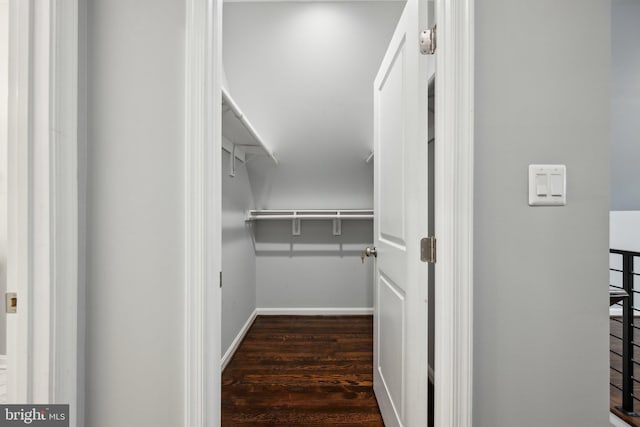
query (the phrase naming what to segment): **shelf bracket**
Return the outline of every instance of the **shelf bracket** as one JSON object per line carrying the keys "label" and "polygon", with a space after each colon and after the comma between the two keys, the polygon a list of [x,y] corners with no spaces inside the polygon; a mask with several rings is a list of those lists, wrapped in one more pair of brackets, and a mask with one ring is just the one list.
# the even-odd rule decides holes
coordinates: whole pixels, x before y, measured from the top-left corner
{"label": "shelf bracket", "polygon": [[231,177],[235,177],[236,173],[235,153],[236,149],[236,145],[232,143],[232,146],[230,155],[229,176]]}
{"label": "shelf bracket", "polygon": [[301,222],[299,218],[294,218],[292,221],[292,235],[297,236],[301,235]]}
{"label": "shelf bracket", "polygon": [[[342,221],[340,218],[336,218],[332,220],[333,222],[333,235],[335,236],[339,236],[343,233],[341,233],[341,227]],[[338,211],[338,216],[340,215]]]}

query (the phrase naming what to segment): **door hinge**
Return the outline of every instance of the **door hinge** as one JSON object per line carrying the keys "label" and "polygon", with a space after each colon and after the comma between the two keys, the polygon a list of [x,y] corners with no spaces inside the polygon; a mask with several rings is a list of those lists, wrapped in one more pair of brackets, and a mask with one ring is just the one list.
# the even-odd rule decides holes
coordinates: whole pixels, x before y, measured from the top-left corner
{"label": "door hinge", "polygon": [[426,55],[433,55],[436,50],[436,36],[437,34],[435,25],[434,27],[428,30],[423,30],[420,34],[419,38],[420,50],[421,54]]}
{"label": "door hinge", "polygon": [[5,312],[8,314],[13,314],[17,313],[17,294],[14,292],[7,292],[5,295]]}
{"label": "door hinge", "polygon": [[436,263],[437,258],[436,255],[437,248],[436,241],[436,237],[430,237],[422,238],[420,243],[421,253],[421,261],[429,263]]}
{"label": "door hinge", "polygon": [[223,286],[223,273],[221,270],[219,273],[219,287],[222,288]]}

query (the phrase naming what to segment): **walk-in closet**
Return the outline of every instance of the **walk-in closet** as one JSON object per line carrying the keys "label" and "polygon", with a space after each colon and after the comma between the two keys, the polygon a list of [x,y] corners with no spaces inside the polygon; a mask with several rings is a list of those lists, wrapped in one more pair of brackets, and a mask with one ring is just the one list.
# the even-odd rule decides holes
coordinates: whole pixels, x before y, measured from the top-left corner
{"label": "walk-in closet", "polygon": [[[387,241],[397,250],[403,246],[403,214],[405,206],[403,163],[411,160],[401,141],[374,149],[375,117],[383,117],[378,129],[385,138],[385,126],[399,133],[403,111],[386,112],[404,92],[405,40],[393,38],[397,26],[407,19],[403,1],[349,1],[339,2],[263,1],[255,2],[225,2],[223,14],[222,157],[222,425],[258,422],[292,425],[301,422],[311,425],[349,422],[366,425],[383,425],[373,389],[373,334],[376,327],[398,351],[381,348],[375,357],[392,366],[383,387],[391,398],[388,407],[400,417],[404,400],[403,369],[405,306],[380,307],[380,317],[388,316],[389,323],[373,323],[376,286],[374,234],[374,165],[401,169],[380,186],[379,195],[390,208],[380,216],[381,227],[391,230]],[[404,291],[388,277],[382,276],[380,289],[403,305]],[[391,99],[374,112],[374,96]],[[374,163],[378,155],[385,155],[388,163]],[[427,155],[426,137],[420,153]],[[386,60],[388,71],[380,71]]]}

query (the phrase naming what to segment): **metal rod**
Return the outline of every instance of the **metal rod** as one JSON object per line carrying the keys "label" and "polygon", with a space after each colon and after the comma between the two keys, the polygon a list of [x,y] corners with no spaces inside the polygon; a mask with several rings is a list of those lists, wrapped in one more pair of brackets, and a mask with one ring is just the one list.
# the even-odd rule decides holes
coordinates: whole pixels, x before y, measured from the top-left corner
{"label": "metal rod", "polygon": [[[610,352],[620,357],[622,357],[624,356],[620,353],[613,350],[610,350]],[[614,368],[612,367],[611,367],[612,369]]]}
{"label": "metal rod", "polygon": [[633,254],[635,254],[635,256],[640,256],[640,253],[638,252],[634,252],[626,250],[618,249],[610,249],[610,253],[622,255]]}
{"label": "metal rod", "polygon": [[358,213],[373,213],[373,209],[295,209],[297,210],[289,209],[261,209],[257,210],[251,210],[247,211],[251,214],[255,214],[286,213],[296,213],[300,214],[313,213],[336,213],[340,212],[341,214]]}
{"label": "metal rod", "polygon": [[336,219],[343,220],[370,220],[374,218],[373,210],[304,210],[300,211],[274,210],[252,210],[247,213],[246,221],[259,220],[332,220]]}
{"label": "metal rod", "polygon": [[304,220],[326,220],[330,219],[353,220],[360,220],[373,219],[373,215],[351,215],[347,216],[329,215],[295,215],[274,215],[264,216],[260,215],[256,216],[252,215],[248,217],[248,220],[289,220],[293,219]]}
{"label": "metal rod", "polygon": [[628,415],[635,416],[633,397],[633,377],[634,373],[633,352],[633,348],[632,344],[634,331],[633,322],[634,297],[633,292],[633,278],[632,269],[633,257],[627,253],[623,254],[623,287],[629,296],[623,299],[623,325],[622,330],[623,334],[622,365],[622,406],[618,408]]}
{"label": "metal rod", "polygon": [[367,157],[365,160],[366,163],[368,163],[372,160],[374,156],[374,152],[372,151]]}
{"label": "metal rod", "polygon": [[621,375],[622,373],[622,371],[615,368],[611,366],[610,369],[615,371],[616,372],[620,373]]}

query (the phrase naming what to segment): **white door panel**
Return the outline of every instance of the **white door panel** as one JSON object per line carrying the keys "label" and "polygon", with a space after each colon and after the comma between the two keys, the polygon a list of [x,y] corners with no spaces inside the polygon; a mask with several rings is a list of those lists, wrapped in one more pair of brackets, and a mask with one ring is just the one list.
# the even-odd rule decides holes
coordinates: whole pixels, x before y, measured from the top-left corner
{"label": "white door panel", "polygon": [[380,103],[380,108],[377,125],[381,141],[393,141],[393,143],[379,145],[379,157],[384,160],[378,163],[384,180],[379,181],[379,199],[380,239],[399,245],[400,249],[405,250],[405,231],[404,212],[405,208],[404,173],[403,174],[405,148],[403,130],[403,93],[405,54],[405,43],[404,38],[397,48],[386,75],[378,88]]}
{"label": "white door panel", "polygon": [[406,5],[374,83],[374,194],[375,217],[374,222],[375,244],[377,250],[374,307],[374,388],[386,426],[427,426],[427,265],[420,261],[419,240],[427,235],[428,217],[427,206],[428,186],[427,177],[428,82],[433,73],[433,57],[420,56],[418,42],[419,29],[426,24],[426,0],[410,0]]}
{"label": "white door panel", "polygon": [[379,337],[378,343],[379,347],[379,354],[377,370],[386,394],[388,395],[395,417],[400,420],[404,418],[403,400],[405,368],[404,358],[405,338],[405,293],[394,283],[381,273],[378,278],[379,309],[378,313]]}

